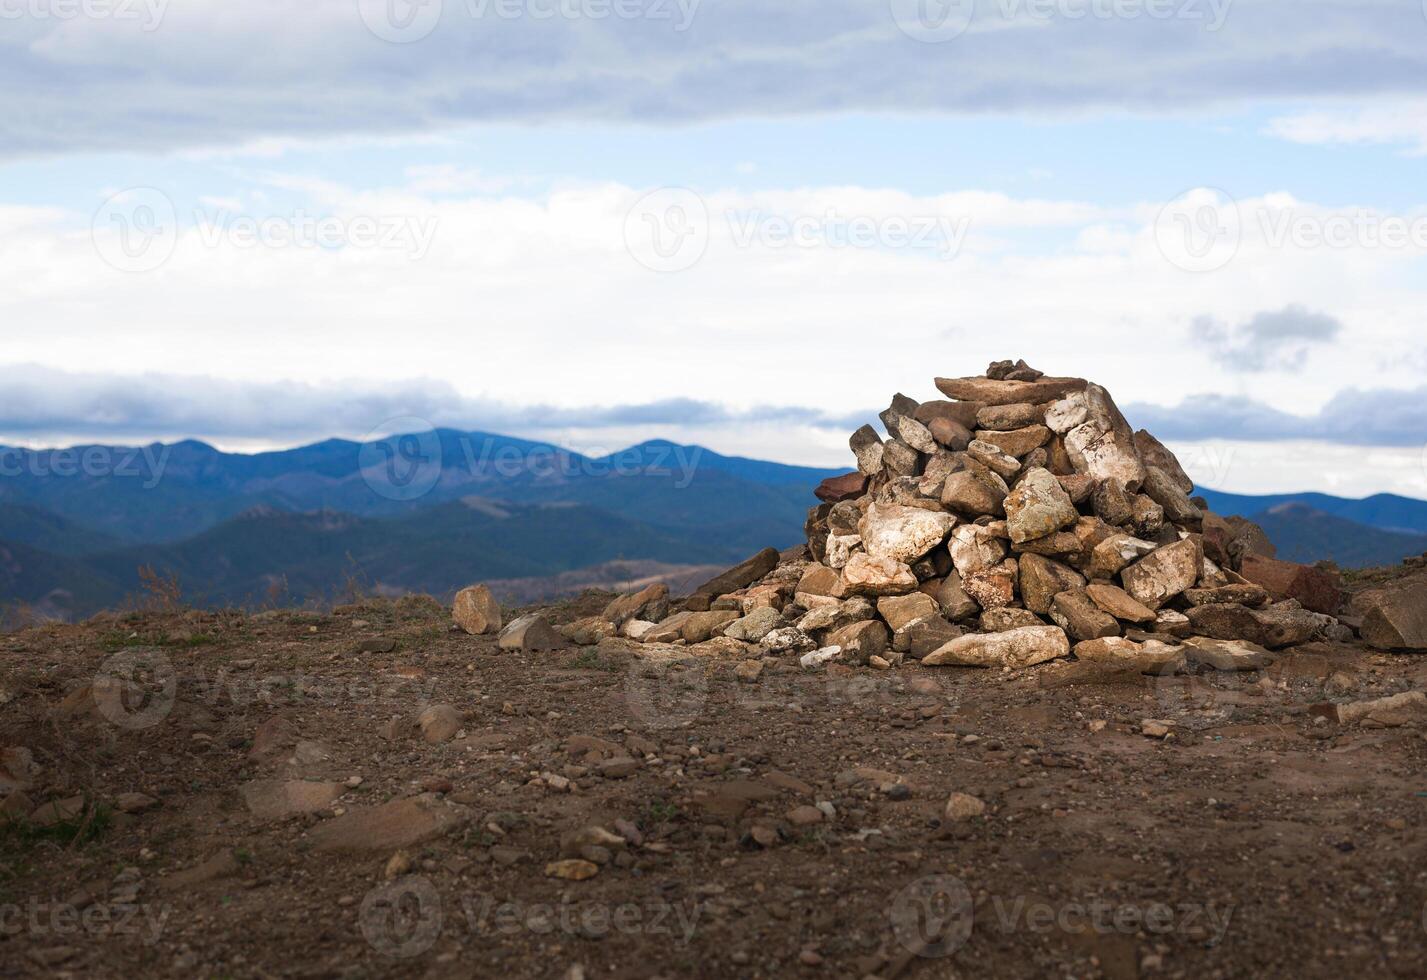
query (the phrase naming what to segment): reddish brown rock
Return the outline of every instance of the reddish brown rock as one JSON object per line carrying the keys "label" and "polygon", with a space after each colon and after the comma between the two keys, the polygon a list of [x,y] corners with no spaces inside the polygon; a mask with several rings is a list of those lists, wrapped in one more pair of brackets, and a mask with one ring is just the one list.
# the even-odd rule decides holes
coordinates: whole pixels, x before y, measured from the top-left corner
{"label": "reddish brown rock", "polygon": [[978,415],[982,405],[973,401],[957,401],[931,400],[920,404],[913,414],[913,418],[931,428],[931,423],[937,419],[945,419],[953,422],[969,432],[979,427],[978,422]]}
{"label": "reddish brown rock", "polygon": [[1156,621],[1157,613],[1136,600],[1125,591],[1117,587],[1101,583],[1088,585],[1087,595],[1099,608],[1116,619],[1134,623],[1152,623]]}
{"label": "reddish brown rock", "polygon": [[616,626],[622,626],[627,620],[634,619],[657,621],[663,618],[667,613],[669,589],[665,583],[654,583],[636,592],[623,595],[608,604],[600,617]]}
{"label": "reddish brown rock", "polygon": [[991,609],[1009,605],[1015,601],[1018,572],[1017,562],[1013,559],[1008,559],[999,565],[979,571],[973,572],[963,577],[963,587],[968,595],[984,609]]}
{"label": "reddish brown rock", "polygon": [[866,491],[868,477],[863,473],[854,471],[840,476],[825,479],[814,489],[814,495],[820,500],[834,503],[859,497]]}
{"label": "reddish brown rock", "polygon": [[311,834],[313,849],[319,851],[382,853],[426,843],[462,826],[471,816],[465,808],[445,803],[432,793],[419,796],[395,800],[378,806],[353,810],[342,816],[318,826]]}
{"label": "reddish brown rock", "polygon": [[1195,482],[1186,474],[1176,456],[1145,429],[1134,432],[1134,444],[1145,465],[1159,468],[1171,477],[1174,484],[1185,494],[1193,493]]}
{"label": "reddish brown rock", "polygon": [[1320,568],[1281,561],[1255,554],[1246,554],[1241,561],[1239,572],[1243,577],[1265,589],[1270,595],[1279,600],[1290,598],[1297,599],[1303,607],[1322,614],[1335,615],[1342,605],[1341,579],[1337,574]]}
{"label": "reddish brown rock", "polygon": [[755,555],[706,582],[695,590],[695,594],[717,597],[744,588],[762,578],[778,566],[779,552],[772,547],[764,549]]}
{"label": "reddish brown rock", "polygon": [[956,452],[965,451],[974,437],[972,431],[954,420],[947,418],[934,418],[928,424],[928,428],[935,442],[949,450]]}

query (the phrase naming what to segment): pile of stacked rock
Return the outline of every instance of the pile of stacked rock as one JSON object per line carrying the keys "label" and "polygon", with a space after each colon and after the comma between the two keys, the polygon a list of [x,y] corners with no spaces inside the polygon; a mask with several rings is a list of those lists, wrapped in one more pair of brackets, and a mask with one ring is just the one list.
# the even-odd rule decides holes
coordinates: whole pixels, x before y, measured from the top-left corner
{"label": "pile of stacked rock", "polygon": [[1183,668],[1264,666],[1271,650],[1317,639],[1350,639],[1353,632],[1333,617],[1342,600],[1334,572],[1275,560],[1263,532],[1248,521],[1211,515],[1174,455],[1151,434],[1133,431],[1104,387],[1079,379],[1044,376],[1021,361],[993,363],[984,377],[935,380],[946,399],[919,403],[899,393],[880,417],[888,437],[865,425],[850,437],[858,471],[824,482],[808,519],[806,548],[762,552],[672,605],[660,585],[618,600],[593,624],[575,624],[577,643],[614,631],[647,642],[701,643],[719,636],[760,647],[764,655],[799,654],[807,665],[836,660],[886,667],[912,656],[927,665],[1025,666],[1067,656],[1158,672]]}

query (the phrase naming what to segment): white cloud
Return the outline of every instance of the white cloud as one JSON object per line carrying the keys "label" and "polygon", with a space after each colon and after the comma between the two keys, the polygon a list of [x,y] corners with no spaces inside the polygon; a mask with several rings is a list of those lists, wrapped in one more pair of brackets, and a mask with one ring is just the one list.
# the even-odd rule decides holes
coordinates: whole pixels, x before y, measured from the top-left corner
{"label": "white cloud", "polygon": [[1319,109],[1276,117],[1270,121],[1266,131],[1271,135],[1297,143],[1313,145],[1401,145],[1412,155],[1427,155],[1427,100],[1389,100],[1368,106]]}
{"label": "white cloud", "polygon": [[[178,233],[171,258],[151,273],[122,272],[100,260],[86,214],[0,207],[0,257],[11,285],[0,297],[0,362],[98,375],[213,376],[218,382],[340,385],[358,393],[387,391],[394,381],[425,379],[469,404],[584,410],[589,406],[692,401],[720,406],[730,417],[702,420],[743,452],[800,462],[841,462],[840,438],[827,446],[777,434],[806,431],[807,417],[772,421],[752,413],[761,405],[796,406],[837,420],[883,404],[894,390],[931,399],[933,375],[977,374],[994,358],[1025,356],[1044,370],[1099,379],[1125,404],[1171,406],[1210,387],[1220,396],[1309,420],[1328,407],[1333,435],[1384,416],[1382,404],[1328,402],[1352,378],[1366,388],[1416,389],[1425,345],[1411,312],[1427,307],[1420,248],[1309,245],[1273,232],[1284,212],[1322,222],[1359,209],[1305,204],[1285,195],[1236,202],[1241,243],[1222,269],[1194,275],[1168,262],[1156,239],[1157,202],[1112,211],[1075,200],[1023,199],[972,190],[920,196],[887,189],[850,186],[707,192],[698,203],[709,216],[702,258],[681,272],[655,272],[635,261],[625,235],[651,231],[628,218],[647,188],[565,181],[533,193],[517,178],[506,192],[432,194],[430,180],[503,187],[504,175],[417,169],[402,186],[361,191],[305,175],[267,174],[263,185],[213,188],[210,197],[242,201],[252,222],[295,222],[294,204],[349,231],[365,221],[432,232],[424,258],[410,248],[250,244],[187,221],[188,201],[175,199]],[[1235,377],[1218,370],[1214,351],[1188,339],[1196,315],[1235,325],[1294,303],[1334,318],[1343,331],[1297,371]],[[284,413],[308,417],[275,393],[257,399],[276,440]],[[1194,439],[1247,421],[1222,415],[1180,436]],[[1315,430],[1285,426],[1251,438],[1308,438]],[[931,247],[898,247],[917,226],[929,229]],[[254,189],[276,191],[287,210],[255,204]],[[949,257],[936,235],[965,233]],[[849,225],[871,233],[861,244],[844,240]],[[195,435],[178,415],[166,432]],[[689,427],[689,419],[658,418],[650,424]],[[781,231],[811,230],[804,246]],[[214,395],[218,407],[255,400]],[[106,225],[99,232],[107,248],[117,230]]]}
{"label": "white cloud", "polygon": [[[861,0],[718,0],[513,0],[446,0],[417,7],[403,1],[148,0],[148,18],[28,16],[6,22],[0,45],[0,152],[24,154],[119,148],[174,149],[278,145],[291,140],[438,132],[473,121],[577,119],[664,122],[841,112],[1059,113],[1084,109],[1179,110],[1239,100],[1350,97],[1421,92],[1427,81],[1427,22],[1418,3],[1322,0],[1307,13],[1301,0],[1059,1],[1052,3],[980,2],[969,31],[942,44],[915,41],[893,15],[901,6]],[[391,44],[387,11],[441,13],[419,40]],[[556,8],[575,16],[536,16]]]}

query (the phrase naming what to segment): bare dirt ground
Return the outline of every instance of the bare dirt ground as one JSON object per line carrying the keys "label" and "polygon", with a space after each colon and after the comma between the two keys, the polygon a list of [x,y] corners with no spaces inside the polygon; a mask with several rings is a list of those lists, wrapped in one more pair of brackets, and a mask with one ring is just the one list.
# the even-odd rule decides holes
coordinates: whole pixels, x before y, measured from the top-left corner
{"label": "bare dirt ground", "polygon": [[[528,656],[449,630],[449,612],[431,603],[377,600],[324,613],[147,613],[0,637],[0,746],[30,750],[26,794],[34,805],[68,800],[48,826],[13,825],[0,836],[0,971],[7,975],[242,977],[895,977],[1421,977],[1427,970],[1427,739],[1422,728],[1345,728],[1311,713],[1310,705],[1427,688],[1427,657],[1391,656],[1348,645],[1300,647],[1265,671],[1187,679],[1095,674],[1064,660],[1015,673],[908,665],[892,671],[771,665],[755,684],[737,680],[734,660],[696,654],[651,660],[630,643]],[[429,701],[465,712],[460,732],[433,745],[411,722]],[[97,675],[147,678],[140,692],[83,694]],[[958,791],[985,801],[985,812],[952,820],[945,804]],[[607,595],[555,607],[556,622],[599,610]],[[1141,734],[1144,718],[1172,722],[1169,738]],[[563,867],[599,868],[587,881],[550,876]],[[577,851],[603,865],[556,865]]]}

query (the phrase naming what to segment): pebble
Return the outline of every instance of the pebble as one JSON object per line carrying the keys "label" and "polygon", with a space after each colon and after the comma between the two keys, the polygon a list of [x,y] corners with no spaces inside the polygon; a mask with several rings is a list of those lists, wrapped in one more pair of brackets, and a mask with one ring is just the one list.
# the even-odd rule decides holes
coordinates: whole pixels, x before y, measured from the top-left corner
{"label": "pebble", "polygon": [[966,793],[954,792],[949,797],[944,810],[944,815],[947,820],[958,821],[969,819],[984,814],[986,807],[985,802],[979,798]]}
{"label": "pebble", "polygon": [[545,864],[544,872],[545,876],[573,881],[584,881],[597,875],[599,871],[599,866],[589,861],[581,859],[566,859]]}

